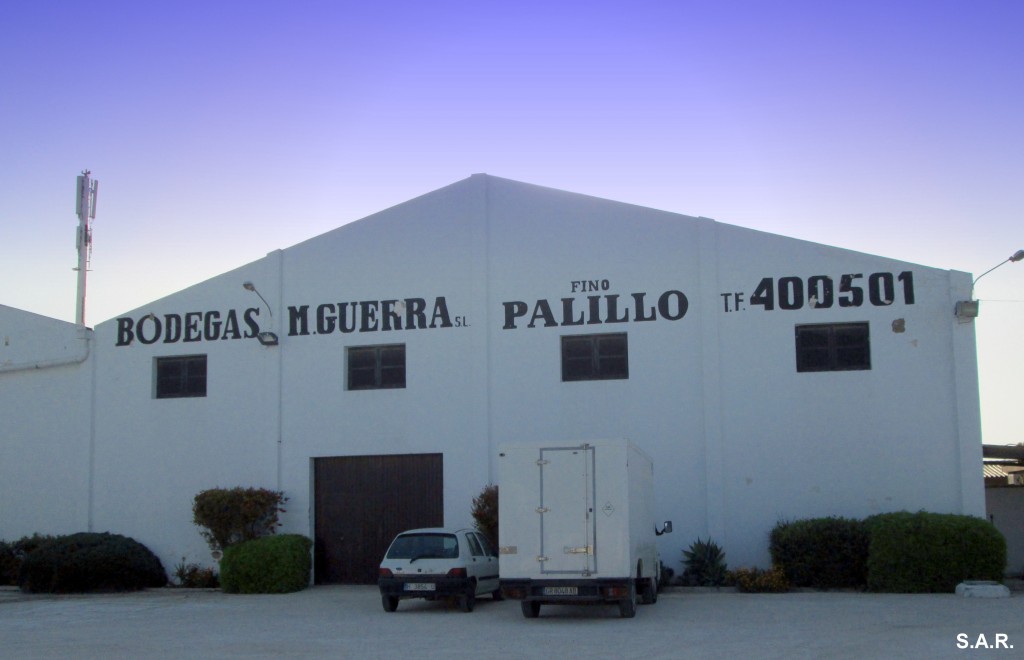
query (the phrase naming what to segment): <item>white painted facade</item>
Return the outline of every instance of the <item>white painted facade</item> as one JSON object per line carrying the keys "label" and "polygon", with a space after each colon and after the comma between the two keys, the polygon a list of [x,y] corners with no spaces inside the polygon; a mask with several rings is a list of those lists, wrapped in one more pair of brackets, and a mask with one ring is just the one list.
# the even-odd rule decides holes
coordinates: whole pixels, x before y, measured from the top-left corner
{"label": "white painted facade", "polygon": [[[500,444],[628,437],[654,459],[657,518],[674,520],[675,533],[660,538],[662,558],[677,570],[682,548],[709,535],[725,549],[730,566],[768,565],[768,532],[778,521],[814,516],[861,516],[901,509],[985,515],[974,326],[953,316],[954,303],[970,296],[971,276],[787,238],[715,222],[476,174],[467,179],[268,256],[98,325],[84,362],[41,369],[0,369],[0,413],[5,419],[0,458],[0,538],[88,529],[129,534],[158,553],[168,569],[181,560],[209,562],[209,552],[191,520],[192,497],[206,487],[243,485],[282,489],[289,498],[284,530],[313,536],[311,460],[316,457],[443,452],[445,526],[468,526],[471,499],[496,476],[496,449]],[[868,322],[871,369],[820,373],[797,373],[794,336],[797,324]],[[83,330],[0,306],[0,366],[61,358]],[[561,382],[562,335],[627,332],[628,379]],[[346,346],[404,343],[407,387],[393,390],[346,391]],[[207,354],[207,396],[158,400],[154,395],[155,357]],[[361,313],[353,333],[334,331],[340,302]],[[246,319],[281,338],[278,346],[263,346],[248,334]],[[771,278],[775,308],[750,303],[765,278]],[[859,275],[848,282],[864,291],[860,304],[840,288],[844,275]],[[821,299],[826,276],[835,284],[831,302]],[[169,316],[182,319],[181,337],[167,329]],[[251,281],[272,310],[242,284]]]}

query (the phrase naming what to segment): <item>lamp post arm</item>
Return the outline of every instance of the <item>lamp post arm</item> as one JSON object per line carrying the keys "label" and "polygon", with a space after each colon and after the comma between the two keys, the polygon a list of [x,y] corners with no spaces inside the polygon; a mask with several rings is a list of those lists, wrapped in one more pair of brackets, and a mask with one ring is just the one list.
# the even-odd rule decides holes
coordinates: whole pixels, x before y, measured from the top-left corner
{"label": "lamp post arm", "polygon": [[972,282],[971,297],[973,300],[973,289],[977,282],[983,277],[996,269],[1007,263],[1024,260],[1024,249],[1017,251],[1006,260],[1003,261],[981,274]]}

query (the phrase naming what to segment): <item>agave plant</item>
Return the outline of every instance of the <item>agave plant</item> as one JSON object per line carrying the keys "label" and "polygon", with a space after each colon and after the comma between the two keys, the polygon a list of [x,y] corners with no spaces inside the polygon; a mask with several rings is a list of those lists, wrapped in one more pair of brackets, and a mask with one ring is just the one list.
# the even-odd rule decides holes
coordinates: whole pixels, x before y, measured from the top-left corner
{"label": "agave plant", "polygon": [[724,560],[725,554],[721,547],[709,539],[705,542],[698,537],[697,541],[691,545],[689,549],[683,551],[684,558],[683,562],[684,570],[682,577],[683,583],[692,586],[722,586],[726,581],[727,565]]}

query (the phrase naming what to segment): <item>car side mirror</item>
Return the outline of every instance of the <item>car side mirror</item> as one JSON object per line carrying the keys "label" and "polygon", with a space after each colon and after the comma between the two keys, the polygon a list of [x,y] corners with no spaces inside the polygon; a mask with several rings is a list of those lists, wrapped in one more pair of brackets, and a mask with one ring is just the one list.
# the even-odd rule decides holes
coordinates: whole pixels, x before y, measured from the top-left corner
{"label": "car side mirror", "polygon": [[656,529],[656,535],[659,536],[668,533],[672,533],[673,529],[671,521],[665,521],[660,531]]}

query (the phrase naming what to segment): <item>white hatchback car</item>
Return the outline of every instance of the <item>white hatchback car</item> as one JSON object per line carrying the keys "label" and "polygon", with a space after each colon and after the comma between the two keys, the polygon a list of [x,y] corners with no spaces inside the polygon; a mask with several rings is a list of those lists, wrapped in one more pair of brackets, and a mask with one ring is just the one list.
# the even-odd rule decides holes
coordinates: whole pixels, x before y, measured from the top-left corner
{"label": "white hatchback car", "polygon": [[496,600],[502,599],[499,584],[499,559],[482,533],[469,529],[424,528],[402,532],[392,542],[380,566],[378,583],[385,612],[395,612],[400,599],[421,598],[432,600],[446,598],[456,599],[461,609],[467,612],[473,611],[477,595],[490,594]]}

